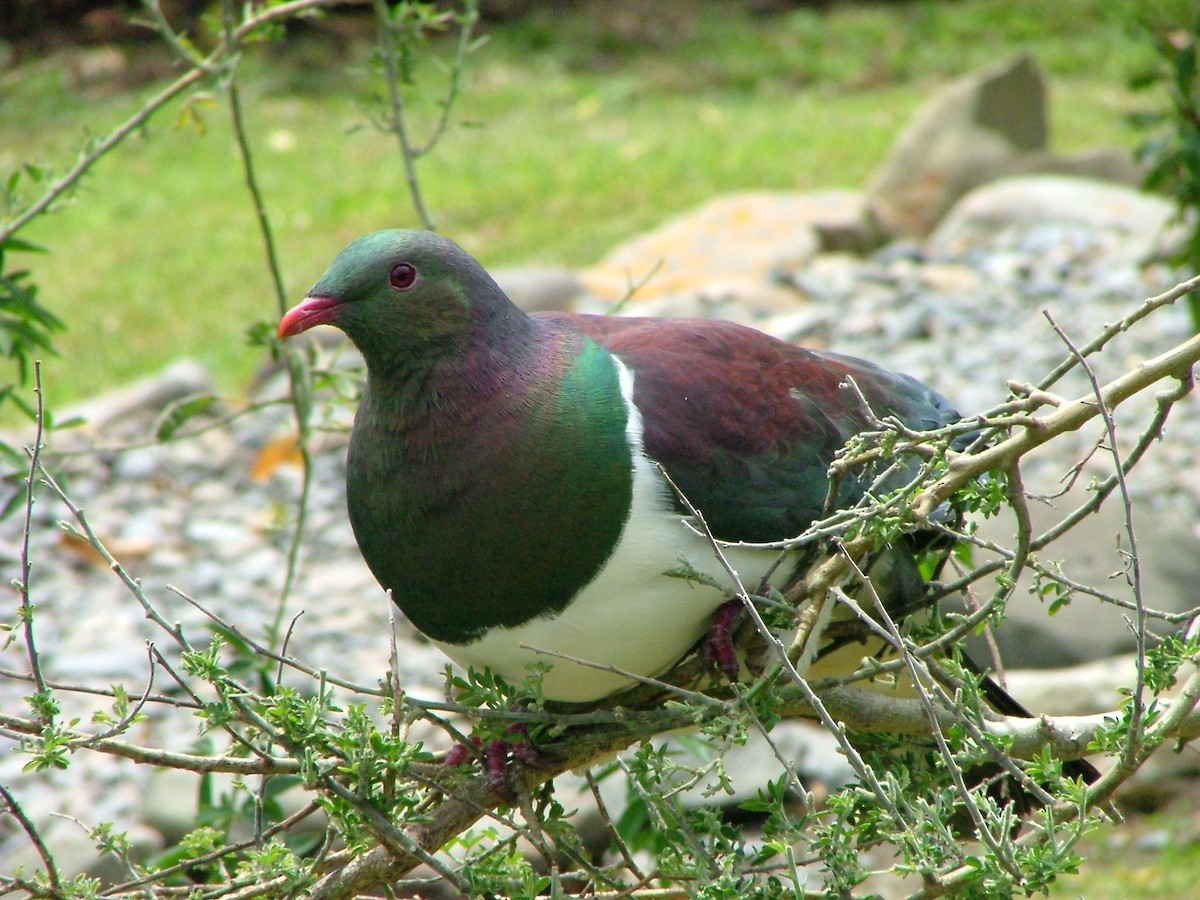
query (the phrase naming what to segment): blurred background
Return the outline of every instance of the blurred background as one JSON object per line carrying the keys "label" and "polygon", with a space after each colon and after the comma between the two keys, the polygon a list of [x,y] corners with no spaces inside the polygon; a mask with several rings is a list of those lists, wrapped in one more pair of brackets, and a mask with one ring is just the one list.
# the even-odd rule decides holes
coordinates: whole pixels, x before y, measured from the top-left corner
{"label": "blurred background", "polygon": [[[487,41],[468,57],[446,132],[417,169],[431,215],[440,229],[490,265],[582,266],[596,263],[621,241],[725,191],[862,187],[919,105],[955,77],[1025,50],[1049,79],[1049,146],[1062,153],[1104,146],[1132,152],[1142,138],[1128,116],[1154,102],[1130,90],[1130,81],[1155,63],[1145,23],[1187,23],[1189,2],[1129,0],[918,0],[883,2],[756,0],[579,0],[550,3],[486,0],[476,34]],[[68,201],[20,234],[52,252],[20,257],[41,289],[41,302],[67,322],[50,390],[60,404],[150,371],[181,355],[195,356],[219,375],[226,390],[245,383],[259,362],[245,347],[246,326],[276,312],[256,226],[232,143],[225,95],[217,78],[171,104],[94,169]],[[370,54],[377,27],[371,7],[358,5],[287,25],[274,41],[249,48],[238,68],[250,135],[290,297],[299,297],[343,244],[364,230],[417,224],[395,138],[373,127],[385,88]],[[45,178],[66,171],[89,141],[104,134],[182,70],[135,0],[12,0],[0,6],[0,174],[30,166]],[[453,27],[423,33],[408,101],[417,143],[436,121],[457,37]],[[221,5],[207,0],[163,0],[161,8],[173,27],[201,50],[215,45]],[[28,174],[8,210],[35,195]]]}
{"label": "blurred background", "polygon": [[[230,85],[236,83],[257,181],[274,236],[286,306],[299,300],[345,243],[368,230],[422,226],[390,112],[378,10],[405,34],[398,60],[411,147],[439,138],[413,165],[430,220],[481,260],[524,305],[604,308],[636,278],[657,272],[637,295],[638,312],[731,316],[786,338],[853,351],[925,379],[971,413],[1003,397],[1007,377],[1038,378],[1064,355],[1041,313],[1048,306],[1074,337],[1083,339],[1200,266],[1200,228],[1163,229],[1200,201],[1200,89],[1196,83],[1197,0],[672,0],[482,0],[466,58],[459,67],[461,3],[398,4],[357,0],[278,25],[139,124],[77,184],[0,246],[0,353],[19,364],[32,342],[17,300],[32,297],[63,324],[40,354],[48,404],[54,411],[101,393],[82,432],[105,452],[75,451],[70,429],[53,436],[74,460],[73,486],[147,584],[179,583],[257,626],[273,617],[299,466],[294,430],[265,362],[280,306],[230,118]],[[193,0],[6,0],[0,3],[0,234],[99,144],[188,70],[182,58],[218,47],[227,15],[297,6]],[[1094,838],[1085,874],[1058,895],[1187,897],[1200,864],[1199,757],[1181,752],[1123,799],[1137,826]],[[374,589],[344,526],[338,435],[318,436],[310,564],[295,589],[322,665],[361,665],[366,679],[381,670],[381,607],[360,602]],[[113,617],[122,593],[107,568],[62,537],[50,504],[41,505],[34,549],[50,564],[37,570],[55,668],[82,679],[120,679],[145,644],[141,614]],[[1200,430],[1193,397],[1139,473],[1139,534],[1156,601],[1194,606],[1200,540],[1195,450]],[[1102,661],[1129,648],[1126,618],[1080,602],[1048,620],[1044,595],[1021,594],[1005,630],[1018,666]],[[1200,315],[1178,305],[1113,343],[1110,377],[1195,334]],[[1098,518],[1062,553],[1097,583],[1112,579],[1116,522]],[[1108,710],[1116,688],[1093,671],[1068,691],[1036,670],[1026,682],[1035,709],[1080,697]],[[142,446],[191,415],[235,411],[246,398],[277,406],[258,417],[233,415],[195,440]],[[74,768],[87,786],[71,802],[134,806],[143,785],[119,779],[120,792]],[[29,423],[8,400],[33,396],[13,367],[0,378],[0,426]],[[198,362],[129,395],[105,393],[184,358]],[[1045,469],[1053,478],[1087,450],[1062,441]],[[440,679],[441,660],[410,651],[414,675]],[[9,479],[23,499],[25,456],[9,447],[19,477]],[[0,546],[20,544],[18,516]],[[150,807],[177,807],[176,791]]]}

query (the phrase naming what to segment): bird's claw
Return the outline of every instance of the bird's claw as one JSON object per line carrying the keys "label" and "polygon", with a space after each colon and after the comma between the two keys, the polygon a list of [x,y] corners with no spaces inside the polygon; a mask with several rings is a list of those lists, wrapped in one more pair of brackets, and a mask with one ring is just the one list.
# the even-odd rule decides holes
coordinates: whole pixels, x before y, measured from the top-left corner
{"label": "bird's claw", "polygon": [[497,790],[506,791],[511,787],[509,767],[509,744],[501,739],[489,742],[484,752],[485,773],[490,786]]}
{"label": "bird's claw", "polygon": [[734,646],[733,635],[737,624],[744,610],[743,603],[740,599],[733,599],[721,605],[714,614],[711,626],[703,646],[705,657],[722,671],[731,681],[737,682],[740,672],[740,663]]}
{"label": "bird's claw", "polygon": [[458,743],[448,750],[443,765],[454,768],[462,766],[471,758],[474,753],[482,747],[482,740],[477,736],[470,736],[469,743]]}
{"label": "bird's claw", "polygon": [[[460,743],[449,750],[445,758],[445,765],[456,767],[464,764],[481,750],[486,777],[491,787],[504,793],[511,793],[513,781],[513,767],[520,765],[535,768],[545,767],[546,760],[526,736],[514,741],[503,739],[492,740],[485,745],[480,737],[472,735],[469,744]],[[524,733],[526,729],[524,723],[517,723],[509,727],[508,732],[515,735]]]}

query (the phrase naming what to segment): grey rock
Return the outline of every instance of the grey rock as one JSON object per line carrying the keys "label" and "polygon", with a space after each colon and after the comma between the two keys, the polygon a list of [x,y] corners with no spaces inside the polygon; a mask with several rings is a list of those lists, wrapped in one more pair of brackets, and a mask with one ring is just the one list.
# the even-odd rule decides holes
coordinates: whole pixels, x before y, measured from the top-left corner
{"label": "grey rock", "polygon": [[[185,835],[197,827],[201,781],[200,774],[169,768],[156,768],[147,781],[140,808],[141,823],[164,836],[168,844],[175,844]],[[311,795],[298,785],[275,796],[284,817],[290,816],[304,809],[311,800]],[[235,788],[236,777],[222,773],[213,773],[207,788],[217,797],[233,791],[243,798],[248,797],[245,788]],[[307,818],[296,827],[295,835],[318,835],[324,833],[328,821],[322,812],[317,812]],[[228,837],[232,842],[252,836],[252,822],[245,821],[241,830],[235,828]]]}
{"label": "grey rock", "polygon": [[115,681],[132,680],[131,669],[138,663],[146,667],[145,635],[134,628],[117,628],[97,617],[90,617],[79,625],[90,628],[89,635],[105,633],[104,641],[78,639],[71,637],[61,642],[54,652],[48,655],[58,672],[78,683],[103,685]]}
{"label": "grey rock", "polygon": [[1029,709],[1051,716],[1081,716],[1109,711],[1119,706],[1125,690],[1134,683],[1136,671],[1136,657],[1133,653],[1097,659],[1086,663],[1058,668],[1051,672],[1041,669],[1019,669],[1006,671],[1006,685],[1011,694]]}
{"label": "grey rock", "polygon": [[[201,518],[187,522],[184,532],[187,539],[214,549],[217,556],[224,558],[232,558],[239,555],[245,550],[253,545],[255,536],[253,532],[240,522],[216,518]],[[235,498],[229,497],[230,503]]]}
{"label": "grey rock", "polygon": [[926,339],[931,336],[936,314],[928,305],[916,303],[902,304],[883,319],[884,334],[888,340],[898,342]]}
{"label": "grey rock", "polygon": [[159,472],[164,454],[161,448],[155,447],[140,447],[116,455],[113,465],[114,472],[118,478],[133,480],[141,480],[152,477]]}
{"label": "grey rock", "polygon": [[268,584],[277,579],[282,581],[282,576],[286,566],[286,560],[275,550],[265,547],[256,547],[239,559],[236,564],[240,576],[250,582],[256,584]]}
{"label": "grey rock", "polygon": [[1161,852],[1169,848],[1177,843],[1177,838],[1170,828],[1157,828],[1137,837],[1133,844],[1135,849],[1142,852]]}
{"label": "grey rock", "polygon": [[[141,815],[142,822],[164,835],[168,843],[174,844],[193,829],[199,806],[198,800],[201,777],[195,773],[171,768],[156,768],[148,779],[143,793]],[[233,783],[233,776],[217,773],[212,776],[212,791],[218,794],[230,789]]]}
{"label": "grey rock", "polygon": [[860,258],[844,253],[821,253],[792,276],[792,284],[815,301],[829,302],[847,296],[858,289],[863,278],[870,277],[869,266]]}
{"label": "grey rock", "polygon": [[807,195],[807,209],[797,211],[815,230],[823,253],[847,253],[864,254],[878,247],[882,241],[882,234],[865,192],[856,190],[825,190],[813,192]]}
{"label": "grey rock", "polygon": [[619,313],[623,315],[680,318],[718,318],[753,326],[765,319],[796,308],[799,297],[797,292],[769,282],[746,278],[736,279],[728,278],[706,288],[665,293],[625,305]]}
{"label": "grey rock", "polygon": [[1120,184],[1132,187],[1140,185],[1144,174],[1128,151],[1115,148],[1097,148],[1070,154],[1062,154],[1046,152],[1034,152],[1023,155],[1012,161],[1005,173],[1007,177],[1022,174],[1049,174],[1071,176]]}
{"label": "grey rock", "polygon": [[[781,773],[780,758],[786,760],[801,778],[801,783],[818,780],[828,787],[835,789],[854,779],[853,770],[839,751],[835,739],[822,729],[805,722],[780,722],[770,733],[770,741],[756,734],[743,745],[730,747],[723,758],[731,793],[718,794],[711,798],[705,796],[707,784],[699,784],[682,793],[685,804],[695,807],[713,803],[733,807],[755,797],[768,780],[778,779]],[[685,744],[679,751],[679,758],[687,765],[699,766],[708,761]]]}
{"label": "grey rock", "polygon": [[226,565],[214,559],[201,556],[188,564],[179,574],[178,579],[180,588],[195,596],[205,596],[219,591],[225,579],[227,569]]}
{"label": "grey rock", "polygon": [[972,295],[983,287],[983,278],[978,269],[959,263],[943,263],[932,261],[923,266],[915,273],[922,287],[939,294]]}
{"label": "grey rock", "polygon": [[898,139],[868,188],[869,205],[884,235],[912,237],[926,234],[963,193],[998,176],[1021,154],[1045,149],[1047,129],[1044,79],[1037,65],[1028,55],[1021,55],[963,78],[928,101]]}
{"label": "grey rock", "polygon": [[154,547],[162,543],[167,537],[161,515],[162,509],[148,509],[132,513],[121,528],[120,534],[122,542],[146,542],[149,546]]}
{"label": "grey rock", "polygon": [[[1006,620],[994,635],[1006,667],[1040,669],[1080,664],[1131,651],[1136,644],[1125,617],[1130,613],[1079,593],[1053,616],[1048,616],[1045,603],[1031,592],[1032,577],[1024,575],[1008,604]],[[1147,607],[1173,613],[1197,606],[1196,586],[1200,581],[1200,541],[1186,519],[1173,512],[1139,504],[1135,506],[1135,531],[1138,537],[1143,593]],[[1127,564],[1124,512],[1116,496],[1037,556],[1046,564],[1062,560],[1065,573],[1076,582],[1093,586],[1131,603],[1134,596],[1124,574]],[[1029,503],[1035,535],[1052,526],[1088,494],[1078,488],[1051,508],[1039,502]],[[1009,548],[1016,529],[1010,510],[980,524],[981,535]],[[990,657],[981,641],[968,642],[976,659],[982,662]],[[1151,630],[1161,633],[1175,628],[1152,619]]]}
{"label": "grey rock", "polygon": [[783,340],[813,346],[826,344],[832,331],[834,314],[833,309],[826,307],[814,307],[772,317],[759,323],[757,327],[766,332]]}
{"label": "grey rock", "polygon": [[[976,189],[956,204],[926,242],[926,250],[933,257],[960,257],[965,254],[1011,246],[1016,235],[1037,240],[1040,232],[1041,248],[1067,243],[1096,255],[1101,253],[1107,265],[1147,262],[1162,252],[1164,232],[1176,212],[1168,200],[1119,185],[1065,176],[1041,175],[1006,179]],[[1017,253],[1029,261],[1028,249]],[[1054,225],[1060,226],[1056,232],[1049,229]]]}

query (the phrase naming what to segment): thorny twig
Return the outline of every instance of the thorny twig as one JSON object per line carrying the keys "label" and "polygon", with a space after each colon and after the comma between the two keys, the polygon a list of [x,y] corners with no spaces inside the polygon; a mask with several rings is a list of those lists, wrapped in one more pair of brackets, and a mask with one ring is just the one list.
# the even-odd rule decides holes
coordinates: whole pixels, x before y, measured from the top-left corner
{"label": "thorny twig", "polygon": [[[273,643],[280,639],[280,631],[297,573],[300,549],[305,531],[312,486],[312,461],[308,438],[310,430],[309,418],[310,406],[305,399],[307,374],[299,370],[296,360],[298,351],[289,348],[287,371],[289,382],[288,394],[299,439],[295,442],[301,465],[301,487],[296,502],[296,518],[286,556],[285,570],[276,605],[276,612],[269,631],[269,639]],[[258,181],[242,108],[240,89],[237,79],[229,78],[226,87],[234,139],[238,151],[245,183],[255,214],[255,219],[262,238],[265,258],[275,295],[279,315],[288,309],[287,296],[269,215]],[[234,0],[224,0],[222,7],[226,44],[235,45],[237,24]]]}
{"label": "thorny twig", "polygon": [[[759,637],[772,652],[774,662],[780,666],[812,706],[821,722],[835,739],[860,778],[865,781],[882,805],[888,809],[898,822],[905,822],[905,818],[878,781],[873,771],[850,742],[843,727],[832,718],[797,667],[788,649],[765,623],[736,572],[726,558],[720,544],[711,533],[702,514],[678,488],[665,470],[660,465],[660,472],[684,505],[696,526],[707,538],[713,551],[733,583],[735,596],[741,601]],[[821,639],[821,633],[832,611],[833,603],[826,593],[814,592],[808,594],[810,607],[816,610],[809,633],[805,637],[807,644],[802,646],[802,657],[810,661]]]}
{"label": "thorny twig", "polygon": [[[953,754],[938,721],[930,694],[934,684],[927,669],[921,671],[917,660],[912,654],[873,585],[851,557],[846,562],[862,581],[873,604],[884,636],[898,651],[916,691],[917,697],[928,715],[934,740],[951,776],[957,793],[972,821],[976,834],[989,848],[1003,867],[1013,875],[1017,885],[1022,882],[1022,874],[1008,850],[988,827],[970,790],[965,783],[962,770],[955,762]],[[844,596],[845,601],[854,602],[848,596]]]}
{"label": "thorny twig", "polygon": [[425,203],[416,168],[417,160],[432,149],[444,132],[459,89],[460,78],[467,56],[474,47],[471,36],[478,17],[477,1],[468,0],[459,21],[459,39],[450,72],[446,95],[441,102],[442,111],[425,143],[420,146],[415,145],[409,133],[403,84],[406,78],[396,51],[397,16],[406,16],[411,14],[405,5],[392,10],[384,0],[371,0],[378,24],[379,44],[384,66],[389,102],[386,129],[394,134],[399,144],[409,194],[419,218],[425,228],[435,230],[435,223]]}

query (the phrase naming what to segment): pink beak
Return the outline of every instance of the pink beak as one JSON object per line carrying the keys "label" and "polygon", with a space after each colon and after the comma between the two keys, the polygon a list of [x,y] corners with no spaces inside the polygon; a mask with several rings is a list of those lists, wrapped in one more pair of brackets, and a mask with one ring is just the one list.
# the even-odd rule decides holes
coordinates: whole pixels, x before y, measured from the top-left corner
{"label": "pink beak", "polygon": [[337,317],[337,310],[344,305],[344,301],[331,297],[309,296],[283,316],[278,327],[278,338],[283,339],[300,334],[318,325],[334,323]]}

